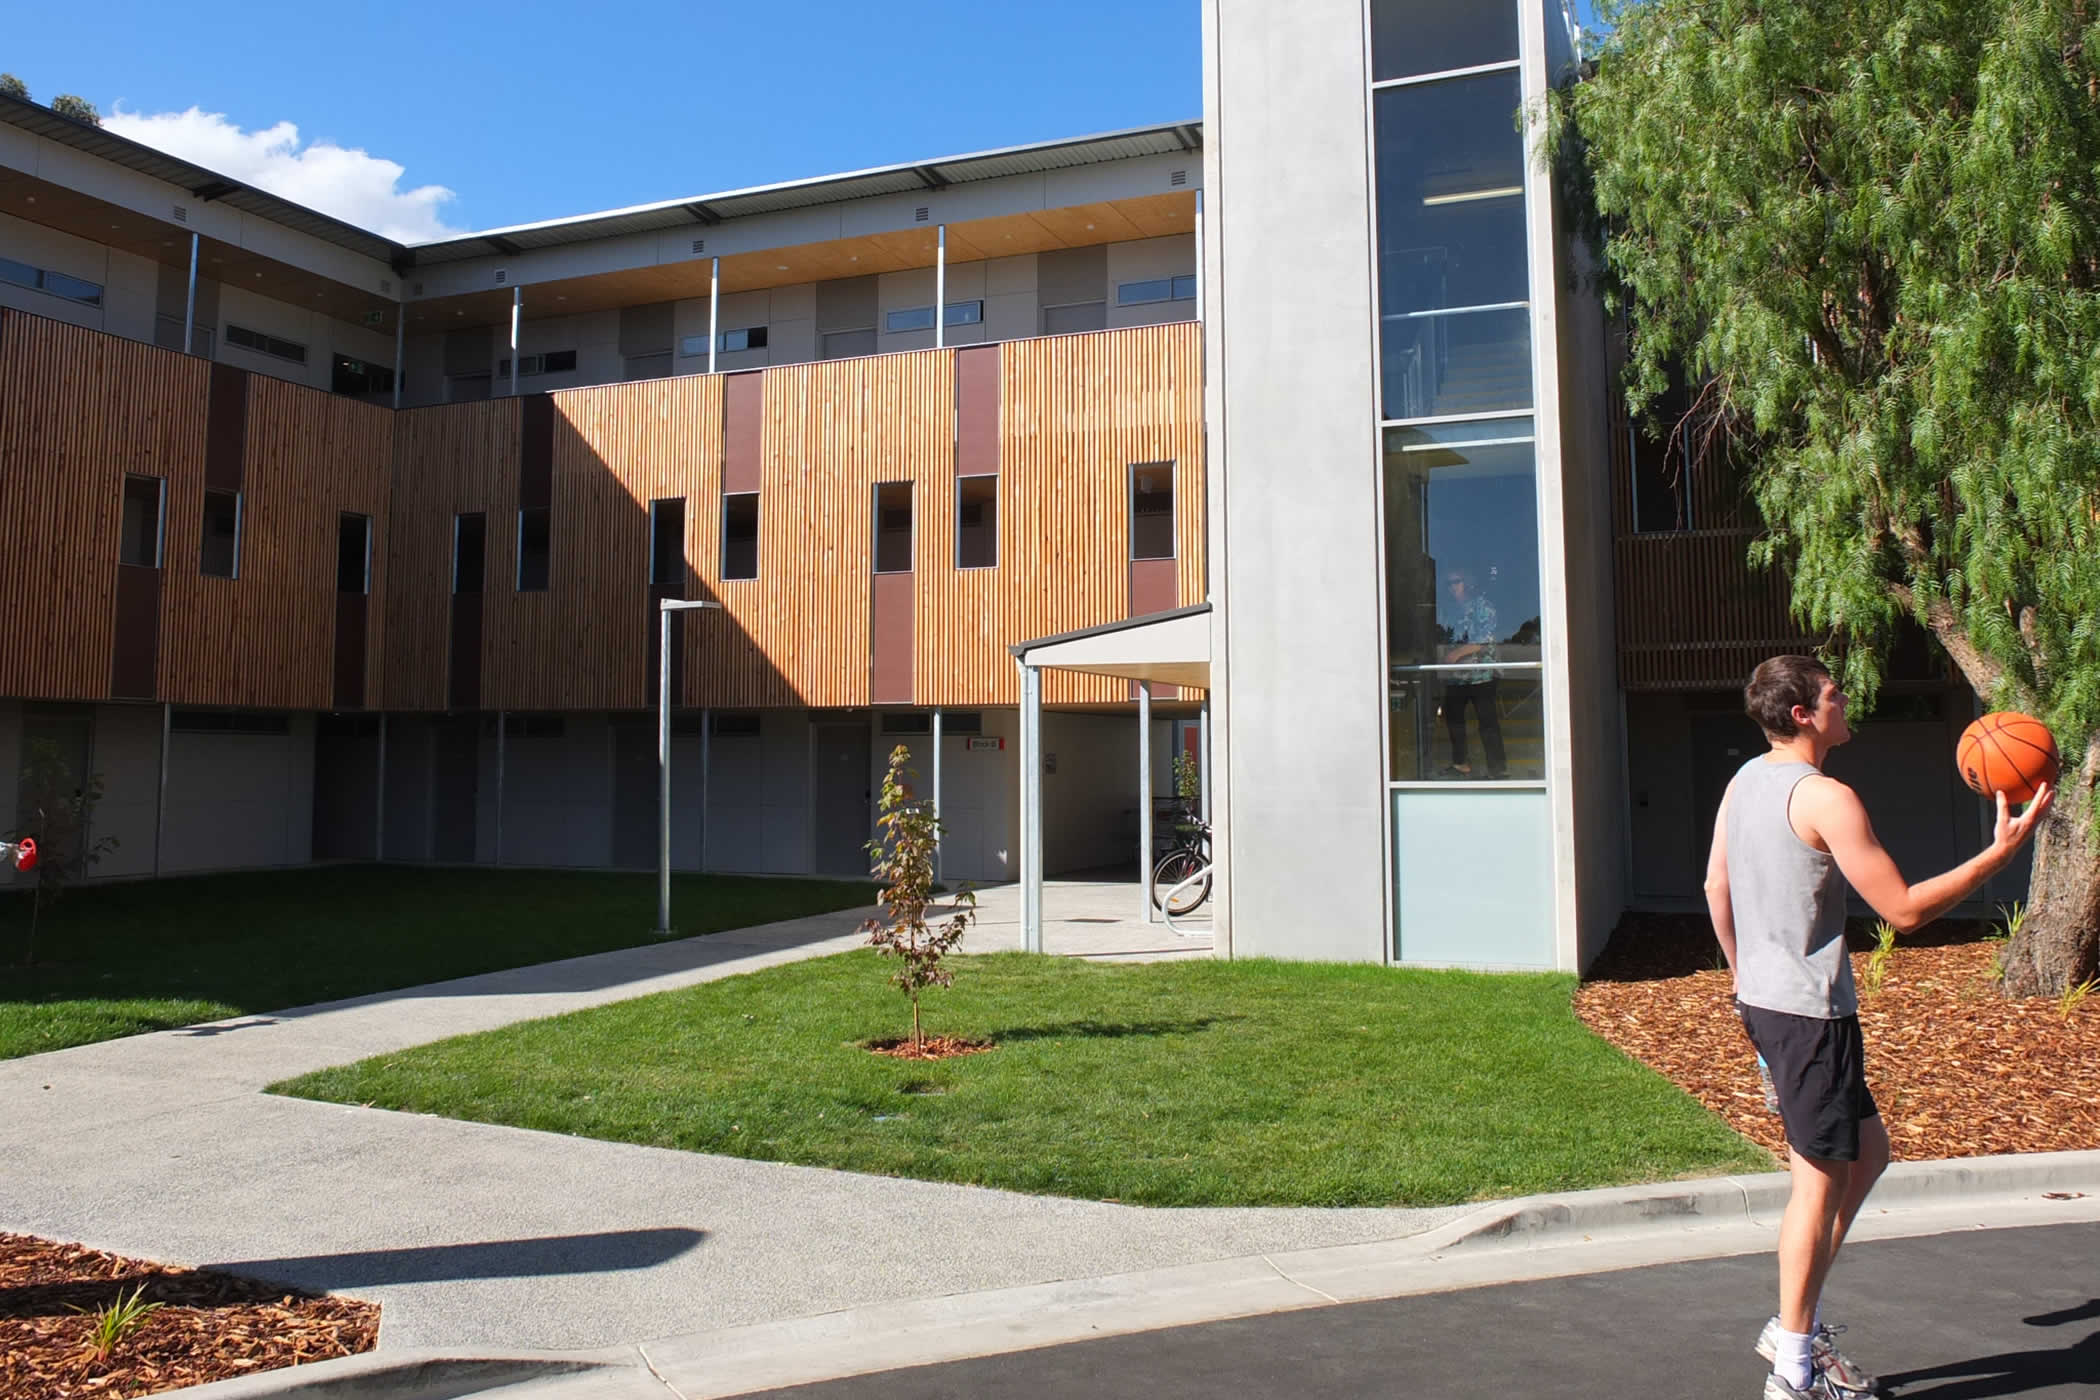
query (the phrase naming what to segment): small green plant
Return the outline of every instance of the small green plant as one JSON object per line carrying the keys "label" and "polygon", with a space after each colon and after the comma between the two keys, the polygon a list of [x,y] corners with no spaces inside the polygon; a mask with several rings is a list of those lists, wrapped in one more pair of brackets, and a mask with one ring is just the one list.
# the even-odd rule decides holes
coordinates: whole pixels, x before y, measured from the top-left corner
{"label": "small green plant", "polygon": [[1861,978],[1861,990],[1869,997],[1877,996],[1883,988],[1889,963],[1895,948],[1897,930],[1885,920],[1877,923],[1875,930],[1876,946],[1869,954]]}
{"label": "small green plant", "polygon": [[878,805],[878,837],[867,845],[873,874],[881,886],[877,899],[882,912],[862,925],[872,947],[902,964],[889,980],[910,998],[912,1006],[912,1048],[915,1053],[923,1051],[920,998],[925,987],[953,985],[953,972],[942,963],[975,918],[976,895],[966,886],[959,888],[952,901],[953,914],[938,926],[929,924],[926,915],[933,896],[933,855],[944,826],[928,805],[914,798],[908,784],[910,750],[901,744],[890,754]]}
{"label": "small green plant", "polygon": [[2082,982],[2065,988],[2058,998],[2057,1007],[2061,1018],[2067,1023],[2075,1011],[2100,983],[2100,979],[2089,978]]}
{"label": "small green plant", "polygon": [[1201,811],[1201,773],[1196,759],[1184,750],[1175,755],[1172,767],[1175,795],[1179,809],[1176,826],[1185,828],[1199,819]]}
{"label": "small green plant", "polygon": [[89,839],[94,811],[104,792],[100,774],[77,774],[60,746],[46,739],[29,743],[20,779],[21,801],[29,817],[21,830],[11,833],[10,840],[33,835],[39,848],[39,860],[35,870],[30,923],[21,961],[25,967],[35,965],[37,931],[42,910],[59,900],[68,886],[119,844],[111,835]]}
{"label": "small green plant", "polygon": [[141,1282],[127,1295],[120,1289],[116,1300],[100,1308],[90,1308],[74,1305],[71,1310],[91,1317],[92,1326],[84,1348],[93,1361],[106,1361],[114,1350],[137,1331],[152,1314],[165,1306],[160,1302],[145,1302],[142,1297],[145,1285]]}
{"label": "small green plant", "polygon": [[2003,903],[1997,906],[2003,923],[1994,927],[1987,939],[1994,942],[2006,942],[2016,938],[2025,922],[2026,914],[2022,901],[2015,901],[2009,905]]}

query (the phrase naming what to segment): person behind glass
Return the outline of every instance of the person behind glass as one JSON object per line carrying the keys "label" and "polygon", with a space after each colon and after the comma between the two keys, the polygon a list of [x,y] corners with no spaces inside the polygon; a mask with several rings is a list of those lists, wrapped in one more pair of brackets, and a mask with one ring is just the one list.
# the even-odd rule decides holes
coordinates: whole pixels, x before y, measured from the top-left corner
{"label": "person behind glass", "polygon": [[[1446,671],[1443,710],[1452,757],[1442,776],[1453,778],[1473,777],[1466,726],[1466,708],[1472,707],[1486,761],[1486,776],[1494,780],[1506,777],[1506,761],[1499,721],[1497,672],[1485,667]],[[1496,660],[1497,616],[1492,601],[1475,589],[1471,569],[1457,568],[1447,572],[1446,585],[1452,600],[1447,642],[1441,659],[1445,665],[1469,661],[1492,663]]]}

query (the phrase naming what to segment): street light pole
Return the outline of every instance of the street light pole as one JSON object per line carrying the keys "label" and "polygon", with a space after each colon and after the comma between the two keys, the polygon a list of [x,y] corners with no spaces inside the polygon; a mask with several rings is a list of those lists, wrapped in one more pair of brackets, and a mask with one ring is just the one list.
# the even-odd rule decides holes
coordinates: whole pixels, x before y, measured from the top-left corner
{"label": "street light pole", "polygon": [[666,598],[659,600],[660,627],[658,664],[659,744],[659,843],[657,937],[667,937],[671,934],[670,909],[671,728],[670,723],[671,695],[671,621],[674,612],[702,609],[720,609],[717,602]]}

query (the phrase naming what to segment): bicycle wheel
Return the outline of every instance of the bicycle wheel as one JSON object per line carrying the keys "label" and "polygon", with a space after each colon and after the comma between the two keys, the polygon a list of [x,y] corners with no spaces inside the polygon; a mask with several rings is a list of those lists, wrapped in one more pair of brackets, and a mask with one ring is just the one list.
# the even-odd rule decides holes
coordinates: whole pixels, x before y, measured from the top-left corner
{"label": "bicycle wheel", "polygon": [[1153,906],[1177,916],[1185,914],[1197,907],[1208,897],[1210,881],[1207,874],[1201,881],[1175,895],[1170,910],[1164,902],[1170,891],[1204,868],[1204,864],[1194,852],[1187,850],[1171,851],[1156,865],[1153,874],[1150,895]]}

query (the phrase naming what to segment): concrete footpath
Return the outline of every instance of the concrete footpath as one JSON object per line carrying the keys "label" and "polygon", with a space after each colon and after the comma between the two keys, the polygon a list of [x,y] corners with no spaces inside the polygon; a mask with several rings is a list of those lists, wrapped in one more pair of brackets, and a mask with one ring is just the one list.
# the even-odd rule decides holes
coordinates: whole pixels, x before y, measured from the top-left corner
{"label": "concrete footpath", "polygon": [[[847,912],[0,1062],[0,1228],[345,1293],[383,1304],[378,1352],[190,1391],[205,1398],[301,1394],[427,1400],[489,1391],[571,1397],[718,1396],[1104,1336],[1326,1305],[1769,1250],[1786,1179],[1774,1174],[1434,1210],[1143,1209],[714,1157],[267,1096],[259,1090],[276,1079],[394,1049],[855,947],[860,912]],[[1861,1239],[2100,1218],[2100,1152],[1899,1166],[1861,1221]]]}

